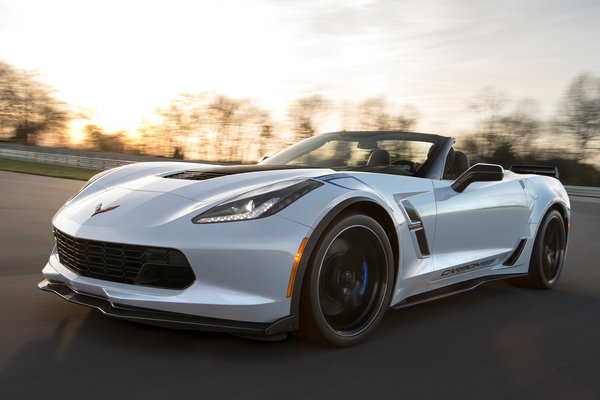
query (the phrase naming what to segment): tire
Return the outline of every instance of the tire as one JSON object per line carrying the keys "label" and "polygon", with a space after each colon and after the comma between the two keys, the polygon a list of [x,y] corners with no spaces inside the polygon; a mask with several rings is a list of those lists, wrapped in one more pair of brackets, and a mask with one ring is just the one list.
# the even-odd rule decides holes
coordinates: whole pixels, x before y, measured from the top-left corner
{"label": "tire", "polygon": [[550,289],[555,286],[561,273],[566,253],[566,228],[561,214],[556,210],[550,210],[546,215],[538,230],[535,241],[530,263],[528,275],[526,277],[517,279],[513,282],[517,285],[540,289]]}
{"label": "tire", "polygon": [[393,253],[388,237],[382,227],[372,218],[363,214],[353,213],[345,213],[334,221],[321,237],[310,260],[301,296],[299,335],[303,338],[318,343],[342,347],[357,344],[373,332],[381,320],[390,303],[394,276]]}

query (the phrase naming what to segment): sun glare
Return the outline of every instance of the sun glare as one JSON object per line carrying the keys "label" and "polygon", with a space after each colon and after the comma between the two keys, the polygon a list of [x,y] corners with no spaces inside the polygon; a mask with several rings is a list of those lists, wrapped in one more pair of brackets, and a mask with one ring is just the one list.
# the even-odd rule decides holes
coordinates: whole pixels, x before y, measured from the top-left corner
{"label": "sun glare", "polygon": [[79,119],[75,120],[72,120],[69,125],[68,132],[70,140],[72,144],[81,144],[85,139],[84,127],[90,123],[90,121],[86,119]]}

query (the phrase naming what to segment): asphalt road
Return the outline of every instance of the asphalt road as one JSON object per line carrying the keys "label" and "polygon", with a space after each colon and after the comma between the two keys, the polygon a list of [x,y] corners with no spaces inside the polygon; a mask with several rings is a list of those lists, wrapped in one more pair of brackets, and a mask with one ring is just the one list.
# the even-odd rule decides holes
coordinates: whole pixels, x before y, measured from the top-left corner
{"label": "asphalt road", "polygon": [[332,349],[307,344],[293,337],[281,342],[256,342],[227,335],[162,329],[103,317],[99,312],[69,303],[52,294],[39,291],[36,286],[53,243],[49,219],[65,200],[81,186],[82,182],[0,172],[0,255],[0,399],[67,398],[87,399],[244,398],[376,399],[421,398],[483,398],[600,399],[600,268],[596,252],[600,243],[600,199],[572,198],[573,217],[568,256],[559,285],[551,292],[517,288],[505,282],[494,282],[467,293],[410,308],[389,312],[373,337],[362,345],[347,349]]}

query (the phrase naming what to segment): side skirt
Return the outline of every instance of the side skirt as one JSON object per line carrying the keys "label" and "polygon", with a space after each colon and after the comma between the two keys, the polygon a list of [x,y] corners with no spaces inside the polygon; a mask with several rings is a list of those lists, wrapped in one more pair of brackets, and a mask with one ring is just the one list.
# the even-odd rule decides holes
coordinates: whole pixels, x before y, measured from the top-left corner
{"label": "side skirt", "polygon": [[512,274],[492,275],[478,278],[463,282],[458,283],[430,291],[411,296],[392,306],[391,309],[399,309],[423,303],[472,290],[478,286],[487,282],[507,279],[524,276],[528,274],[522,274]]}

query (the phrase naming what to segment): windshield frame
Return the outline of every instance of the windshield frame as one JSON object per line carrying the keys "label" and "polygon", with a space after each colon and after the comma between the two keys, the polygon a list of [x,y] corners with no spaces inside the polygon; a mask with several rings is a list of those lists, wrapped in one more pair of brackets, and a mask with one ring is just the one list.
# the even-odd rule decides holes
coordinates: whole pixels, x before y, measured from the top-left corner
{"label": "windshield frame", "polygon": [[[433,145],[433,149],[429,158],[413,176],[418,177],[423,177],[435,179],[441,179],[446,156],[450,148],[454,142],[453,138],[430,134],[398,131],[352,131],[350,132],[336,132],[320,134],[304,140],[293,145],[263,160],[259,165],[287,165],[288,162],[298,157],[322,146],[326,143],[334,140],[337,138],[346,138],[350,141],[363,139],[380,140],[400,140],[409,141],[428,142]],[[339,171],[357,171],[373,173],[379,173],[375,171],[364,171],[360,169],[344,168]],[[297,167],[315,168],[315,166],[306,165]],[[401,175],[388,172],[380,172],[395,175]],[[438,162],[441,158],[442,162]]]}

